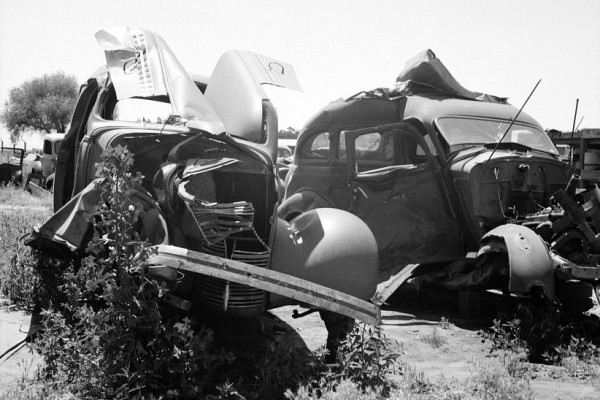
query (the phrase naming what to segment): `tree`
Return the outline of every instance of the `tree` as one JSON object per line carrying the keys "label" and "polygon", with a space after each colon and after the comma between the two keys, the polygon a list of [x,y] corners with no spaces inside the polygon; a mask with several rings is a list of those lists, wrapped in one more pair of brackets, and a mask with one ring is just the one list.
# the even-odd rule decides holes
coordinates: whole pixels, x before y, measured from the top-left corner
{"label": "tree", "polygon": [[24,129],[33,129],[50,133],[53,129],[57,132],[65,132],[66,127],[70,121],[71,115],[76,103],[79,89],[79,84],[75,76],[59,71],[26,81],[10,90],[8,100],[5,101],[3,109],[0,113],[0,119],[11,132],[11,138],[17,141]]}
{"label": "tree", "polygon": [[297,139],[300,132],[300,131],[292,127],[288,127],[287,129],[279,130],[278,133],[278,138],[283,139]]}

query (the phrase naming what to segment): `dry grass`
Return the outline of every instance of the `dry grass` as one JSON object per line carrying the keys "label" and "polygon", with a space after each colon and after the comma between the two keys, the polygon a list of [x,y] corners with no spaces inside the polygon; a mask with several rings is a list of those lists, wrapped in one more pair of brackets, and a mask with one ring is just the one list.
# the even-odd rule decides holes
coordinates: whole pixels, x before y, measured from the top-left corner
{"label": "dry grass", "polygon": [[439,348],[443,346],[448,343],[448,339],[438,332],[437,328],[433,328],[432,332],[428,334],[421,336],[420,339],[426,343],[430,344],[433,348]]}
{"label": "dry grass", "polygon": [[[52,198],[50,193],[44,193],[40,196],[33,195],[22,189],[17,188],[10,186],[0,186],[0,293],[4,293],[9,280],[11,284],[28,285],[26,274],[19,274],[18,271],[12,271],[10,267],[16,265],[10,261],[24,250],[21,238],[32,230],[33,225],[45,222],[52,214]],[[15,277],[22,278],[24,279],[15,279]]]}

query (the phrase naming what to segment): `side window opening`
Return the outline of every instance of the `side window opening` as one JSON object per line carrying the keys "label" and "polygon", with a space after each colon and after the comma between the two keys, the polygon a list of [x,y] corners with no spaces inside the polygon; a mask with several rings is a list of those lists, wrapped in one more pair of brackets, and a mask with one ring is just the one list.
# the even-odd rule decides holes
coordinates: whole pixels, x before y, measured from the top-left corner
{"label": "side window opening", "polygon": [[48,155],[52,154],[52,142],[49,140],[44,140],[43,147],[43,153]]}
{"label": "side window opening", "polygon": [[[365,171],[392,166],[416,166],[428,163],[427,153],[413,137],[410,133],[402,130],[394,130],[381,132],[374,131],[362,134],[355,139],[355,160],[359,171]],[[345,160],[346,155],[345,142],[345,133],[343,130],[340,135],[340,150],[338,153],[338,159]],[[431,143],[430,137],[426,137],[426,144]]]}
{"label": "side window opening", "polygon": [[304,159],[329,160],[331,147],[330,144],[330,132],[322,132],[318,134],[313,136],[311,140],[305,142],[303,147],[300,151],[300,158]]}

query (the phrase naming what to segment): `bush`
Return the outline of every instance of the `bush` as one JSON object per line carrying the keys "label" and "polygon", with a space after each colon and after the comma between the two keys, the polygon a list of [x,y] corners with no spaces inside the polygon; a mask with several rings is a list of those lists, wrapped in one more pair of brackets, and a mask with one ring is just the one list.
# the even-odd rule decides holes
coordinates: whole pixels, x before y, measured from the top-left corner
{"label": "bush", "polygon": [[144,264],[153,250],[148,242],[141,240],[134,226],[143,211],[140,205],[131,204],[129,195],[134,186],[140,183],[142,176],[130,174],[129,169],[133,162],[132,156],[124,147],[108,148],[102,157],[103,164],[99,170],[103,179],[95,185],[101,194],[102,201],[89,216],[94,226],[94,235],[87,248],[88,255],[77,268],[64,268],[64,282],[60,287],[65,300],[59,303],[53,302],[43,313],[44,335],[36,341],[36,348],[43,355],[45,364],[40,377],[80,397],[91,398],[120,398],[160,396],[168,398],[196,398],[207,392],[215,380],[218,367],[233,360],[233,355],[212,349],[213,333],[203,327],[196,327],[190,319],[166,320],[162,315],[161,298],[167,291],[166,287],[146,274]]}
{"label": "bush", "polygon": [[306,399],[341,399],[346,398],[369,399],[388,397],[395,386],[389,377],[400,372],[400,363],[398,359],[400,355],[401,349],[397,343],[386,338],[381,327],[375,327],[360,323],[356,323],[348,334],[345,340],[341,342],[336,355],[338,363],[332,367],[320,363],[320,372],[304,383],[300,385],[296,391],[287,390],[285,394],[286,398],[295,400]]}
{"label": "bush", "polygon": [[500,316],[489,330],[480,332],[483,338],[492,342],[492,351],[507,351],[523,353],[529,361],[553,364],[560,364],[564,358],[574,356],[581,359],[594,360],[600,356],[600,350],[597,345],[600,340],[600,322],[596,318],[579,314],[565,313],[562,306],[559,302],[548,302],[544,304],[520,304],[514,313]]}

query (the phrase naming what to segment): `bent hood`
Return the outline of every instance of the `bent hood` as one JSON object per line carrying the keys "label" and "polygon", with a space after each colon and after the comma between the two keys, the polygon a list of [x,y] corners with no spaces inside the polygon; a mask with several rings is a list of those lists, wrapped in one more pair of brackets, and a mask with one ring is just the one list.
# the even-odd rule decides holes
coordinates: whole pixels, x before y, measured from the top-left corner
{"label": "bent hood", "polygon": [[108,69],[115,88],[118,99],[138,97],[168,96],[172,107],[172,114],[177,115],[188,121],[186,126],[203,130],[215,134],[223,132],[225,128],[221,120],[206,98],[197,87],[190,76],[173,53],[162,37],[150,31],[137,28],[120,27],[100,30],[95,35],[99,44],[104,50]]}

